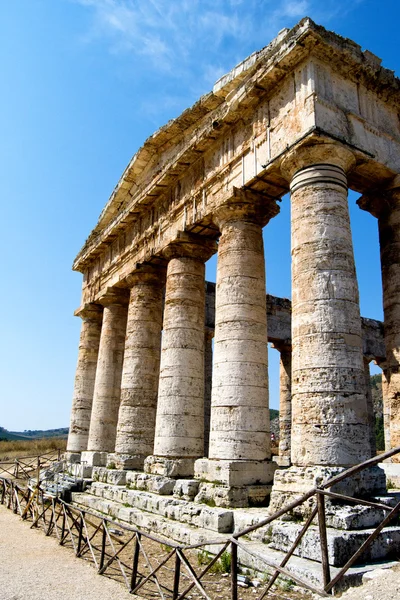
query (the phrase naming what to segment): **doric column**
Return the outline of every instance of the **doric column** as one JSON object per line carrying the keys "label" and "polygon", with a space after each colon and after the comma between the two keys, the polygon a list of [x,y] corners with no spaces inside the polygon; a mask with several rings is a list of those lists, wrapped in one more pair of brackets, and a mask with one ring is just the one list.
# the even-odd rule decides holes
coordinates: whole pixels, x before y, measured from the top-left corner
{"label": "doric column", "polygon": [[290,182],[292,215],[291,219],[292,257],[292,464],[300,466],[319,465],[348,466],[361,462],[370,456],[358,291],[348,210],[346,170],[355,162],[352,153],[343,147],[335,144],[319,144],[292,151],[284,159],[282,170]]}
{"label": "doric column", "polygon": [[[196,477],[235,486],[243,486],[271,481],[274,466],[267,462],[270,458],[270,436],[268,386],[268,362],[266,308],[265,266],[260,207],[251,194],[238,190],[230,202],[218,208],[213,216],[220,229],[217,270],[215,326],[212,385],[211,423],[209,460],[196,461]],[[277,212],[275,204],[271,205],[271,217]],[[265,201],[265,210],[269,204]],[[264,214],[264,223],[268,221]]]}
{"label": "doric column", "polygon": [[291,444],[291,431],[292,409],[291,405],[292,401],[291,367],[292,359],[292,351],[290,346],[283,346],[274,344],[280,353],[280,379],[279,402],[279,424],[280,428],[279,451],[279,464],[286,466],[290,466]]}
{"label": "doric column", "polygon": [[210,422],[211,412],[212,373],[213,353],[213,344],[214,330],[206,326],[205,330],[204,353],[204,375],[205,379],[204,402],[204,456],[207,457],[209,449]]}
{"label": "doric column", "polygon": [[371,386],[371,381],[369,362],[370,362],[368,358],[364,356],[363,359],[364,368],[365,384],[366,395],[367,405],[367,417],[368,427],[370,446],[370,451],[371,457],[376,456],[376,446],[375,423],[375,417],[373,401]]}
{"label": "doric column", "polygon": [[128,278],[127,283],[131,288],[128,314],[119,411],[115,449],[115,453],[108,456],[108,463],[114,462],[117,468],[142,469],[145,458],[153,453],[160,362],[163,298],[163,289],[165,282],[165,269],[161,267],[146,266],[140,268]]}
{"label": "doric column", "polygon": [[[276,472],[271,496],[270,511],[278,510],[306,490],[317,485],[348,467],[364,461],[371,455],[358,291],[348,210],[346,173],[355,161],[352,152],[337,144],[323,142],[293,150],[286,155],[281,166],[282,172],[290,183],[291,199],[292,281],[292,407],[291,468]],[[351,489],[344,484],[344,493],[382,493],[385,488],[385,475],[381,469],[376,467],[362,472]],[[306,515],[311,505],[303,505],[301,510]]]}
{"label": "doric column", "polygon": [[[391,184],[378,192],[366,194],[358,200],[359,207],[372,213],[378,220],[382,278],[384,319],[384,333],[386,353],[386,359],[384,373],[382,379],[386,393],[386,406],[385,410],[386,418],[389,418],[389,428],[384,439],[389,440],[392,448],[400,445],[400,178],[398,174],[393,180]],[[398,455],[392,458],[393,462],[400,462],[400,456]]]}
{"label": "doric column", "polygon": [[145,472],[175,477],[192,475],[195,458],[203,455],[204,447],[204,338],[205,316],[205,270],[204,263],[216,250],[216,243],[201,237],[182,233],[179,239],[170,244],[164,251],[164,255],[168,260],[160,369],[154,452],[145,462]]}
{"label": "doric column", "polygon": [[95,382],[92,413],[89,432],[88,451],[82,458],[90,463],[101,465],[105,464],[107,453],[114,450],[121,388],[121,380],[127,317],[128,294],[123,290],[110,289],[99,301],[104,307],[103,318]]}
{"label": "doric column", "polygon": [[[383,293],[384,323],[384,332],[386,352],[386,367],[385,372],[386,384],[386,400],[390,417],[390,443],[392,448],[400,446],[400,186],[399,175],[395,180],[393,189],[386,191],[385,200],[378,217]],[[400,462],[400,454],[392,458],[392,462]]]}
{"label": "doric column", "polygon": [[87,450],[88,437],[92,407],[94,387],[101,331],[103,308],[97,304],[88,304],[76,311],[75,315],[81,317],[82,322],[79,345],[79,349],[73,396],[69,433],[67,447],[67,453],[78,453]]}

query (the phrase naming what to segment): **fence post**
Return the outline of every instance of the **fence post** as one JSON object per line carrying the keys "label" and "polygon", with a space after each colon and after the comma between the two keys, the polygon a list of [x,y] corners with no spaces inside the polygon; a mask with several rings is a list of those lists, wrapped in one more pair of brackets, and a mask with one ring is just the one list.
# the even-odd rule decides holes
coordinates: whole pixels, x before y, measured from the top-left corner
{"label": "fence post", "polygon": [[77,547],[76,556],[80,556],[82,540],[83,536],[84,522],[84,514],[82,511],[81,514],[79,527],[79,531],[78,542]]}
{"label": "fence post", "polygon": [[179,594],[180,571],[180,569],[181,563],[180,558],[177,552],[175,552],[175,568],[174,577],[173,596],[173,600],[176,600]]}
{"label": "fence post", "polygon": [[238,552],[237,551],[237,545],[233,540],[231,543],[231,600],[237,600],[238,596],[237,584],[238,568],[237,556]]}
{"label": "fence post", "polygon": [[60,545],[63,545],[64,537],[65,533],[65,529],[66,519],[65,509],[64,505],[61,505],[63,512],[62,524],[61,528],[61,532]]}
{"label": "fence post", "polygon": [[101,554],[100,559],[99,568],[98,572],[101,572],[104,566],[105,555],[106,539],[106,522],[103,518],[102,544],[101,549]]}
{"label": "fence post", "polygon": [[141,534],[138,532],[136,532],[136,539],[133,558],[132,574],[131,579],[131,587],[130,592],[132,592],[135,588],[137,584],[138,564],[139,561],[140,541]]}
{"label": "fence post", "polygon": [[328,552],[327,535],[326,527],[325,508],[325,499],[323,495],[317,492],[318,521],[320,538],[321,552],[321,559],[323,575],[324,588],[329,584],[331,579],[330,575],[329,556]]}

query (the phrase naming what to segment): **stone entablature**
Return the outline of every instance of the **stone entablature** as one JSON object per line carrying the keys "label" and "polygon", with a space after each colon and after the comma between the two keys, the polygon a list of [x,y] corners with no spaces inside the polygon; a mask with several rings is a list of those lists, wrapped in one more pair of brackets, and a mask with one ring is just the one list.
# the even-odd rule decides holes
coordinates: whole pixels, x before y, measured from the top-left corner
{"label": "stone entablature", "polygon": [[353,42],[327,31],[305,18],[290,31],[285,30],[268,46],[245,61],[217,83],[211,93],[203,97],[191,108],[156,132],[132,159],[88,240],[74,262],[74,268],[84,274],[83,303],[96,301],[103,288],[118,285],[142,262],[161,260],[162,249],[184,229],[212,237],[219,236],[213,217],[217,208],[231,197],[233,188],[245,187],[277,200],[288,191],[288,184],[278,168],[287,148],[297,147],[311,138],[321,142],[325,137],[341,141],[351,148],[358,162],[348,177],[350,187],[363,192],[389,181],[400,169],[400,129],[397,111],[399,84],[392,72],[381,67],[379,59]]}
{"label": "stone entablature", "polygon": [[[304,18],[293,30],[283,30],[271,44],[242,63],[216,84],[212,92],[150,138],[130,163],[73,267],[84,274],[81,308],[103,306],[102,324],[83,322],[71,427],[71,451],[84,451],[93,464],[115,461],[119,467],[142,469],[153,477],[195,477],[200,480],[199,497],[211,501],[213,495],[232,505],[266,500],[276,465],[271,462],[270,450],[267,343],[271,342],[281,353],[282,465],[293,465],[283,476],[277,476],[271,506],[281,506],[288,482],[293,492],[300,491],[305,474],[331,473],[367,459],[374,451],[372,401],[368,393],[369,363],[373,359],[383,367],[387,398],[385,413],[390,422],[391,444],[400,438],[399,375],[398,233],[400,225],[397,190],[400,168],[399,80],[381,66],[378,57]],[[349,187],[364,194],[359,204],[379,219],[385,320],[383,348],[381,323],[361,318],[347,195]],[[262,230],[279,212],[278,200],[291,191],[292,302],[265,296],[265,261]],[[205,262],[218,252],[216,286],[204,282]],[[381,489],[384,476],[371,474],[371,489]],[[84,431],[90,408],[88,393],[94,388],[89,433]],[[87,372],[87,386],[79,382]],[[93,365],[97,353],[95,380]]]}

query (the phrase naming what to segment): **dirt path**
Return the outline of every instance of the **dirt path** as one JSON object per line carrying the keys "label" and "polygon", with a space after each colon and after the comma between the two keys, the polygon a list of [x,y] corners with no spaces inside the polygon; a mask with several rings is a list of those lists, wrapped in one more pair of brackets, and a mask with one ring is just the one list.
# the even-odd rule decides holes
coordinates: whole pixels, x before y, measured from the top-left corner
{"label": "dirt path", "polygon": [[30,530],[30,524],[25,522],[4,507],[0,505],[0,600],[111,600],[121,600],[128,599],[132,600],[132,596],[119,583],[98,575],[93,567],[81,559],[75,558],[72,552],[60,547],[56,539],[44,535],[43,531]]}
{"label": "dirt path", "polygon": [[[25,522],[4,507],[0,505],[0,600],[111,600],[121,600],[133,598],[123,586],[117,582],[97,574],[93,566],[81,559],[76,558],[71,549],[61,548],[55,538],[45,536],[42,530],[30,529],[30,522]],[[341,596],[342,600],[400,600],[400,565],[395,569],[380,571],[377,577],[358,588],[352,588]],[[274,599],[287,600],[310,597],[307,593],[277,591],[272,595]],[[220,598],[229,597],[224,594],[221,589]],[[312,595],[316,600],[320,596]],[[257,590],[252,589],[253,594]]]}

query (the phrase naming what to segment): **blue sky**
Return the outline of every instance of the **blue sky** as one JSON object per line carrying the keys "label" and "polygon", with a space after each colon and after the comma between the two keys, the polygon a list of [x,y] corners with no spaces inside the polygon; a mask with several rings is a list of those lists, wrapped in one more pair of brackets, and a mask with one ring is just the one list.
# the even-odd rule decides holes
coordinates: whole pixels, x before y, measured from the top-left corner
{"label": "blue sky", "polygon": [[[81,274],[71,272],[71,264],[132,155],[149,135],[211,89],[216,79],[255,50],[262,48],[284,27],[291,27],[306,14],[322,25],[352,39],[381,57],[385,66],[400,73],[398,45],[399,2],[395,0],[197,0],[15,0],[0,2],[0,52],[2,83],[0,99],[0,178],[2,282],[1,301],[2,329],[0,350],[1,386],[0,425],[12,430],[68,426],[80,325],[80,321],[71,315],[80,302]],[[354,194],[349,197],[363,316],[382,318],[378,244],[375,219],[357,208]],[[285,197],[280,215],[266,228],[267,286],[269,293],[290,297],[289,203]],[[271,351],[271,406],[278,406],[277,351]],[[215,260],[210,263],[207,277],[215,278]]]}

